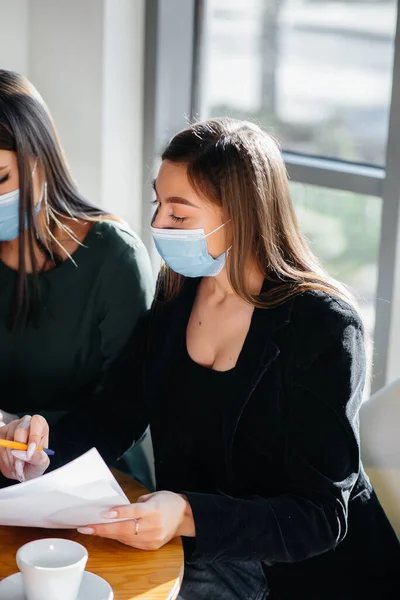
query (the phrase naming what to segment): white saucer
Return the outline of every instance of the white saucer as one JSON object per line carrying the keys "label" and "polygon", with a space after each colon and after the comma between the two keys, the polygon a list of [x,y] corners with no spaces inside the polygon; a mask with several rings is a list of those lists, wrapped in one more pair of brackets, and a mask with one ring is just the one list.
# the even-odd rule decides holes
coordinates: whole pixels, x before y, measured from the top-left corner
{"label": "white saucer", "polygon": [[[106,581],[100,577],[85,570],[77,600],[114,600],[114,595],[112,589]],[[22,576],[20,572],[18,572],[6,578],[0,582],[0,600],[25,600]]]}

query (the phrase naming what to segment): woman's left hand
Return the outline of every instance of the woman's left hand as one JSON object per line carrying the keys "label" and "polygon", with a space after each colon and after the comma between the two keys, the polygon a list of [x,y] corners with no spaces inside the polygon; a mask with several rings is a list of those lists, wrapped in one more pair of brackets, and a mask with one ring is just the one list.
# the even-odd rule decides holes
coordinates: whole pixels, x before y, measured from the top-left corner
{"label": "woman's left hand", "polygon": [[21,442],[28,445],[27,451],[17,450],[10,450],[4,447],[0,447],[0,471],[5,477],[22,481],[29,480],[41,476],[47,469],[49,465],[49,458],[43,451],[36,451],[37,447],[42,446],[47,447],[49,438],[49,428],[45,419],[39,415],[32,416],[27,415],[22,418],[0,427],[0,438],[7,440]]}
{"label": "woman's left hand", "polygon": [[108,512],[102,514],[101,517],[107,519],[116,518],[114,519],[126,518],[132,520],[109,524],[91,525],[77,530],[81,533],[91,534],[116,540],[133,547],[144,550],[157,550],[175,537],[182,536],[195,537],[195,529],[192,512],[188,501],[185,496],[167,491],[162,491],[140,497],[135,504],[117,507]]}

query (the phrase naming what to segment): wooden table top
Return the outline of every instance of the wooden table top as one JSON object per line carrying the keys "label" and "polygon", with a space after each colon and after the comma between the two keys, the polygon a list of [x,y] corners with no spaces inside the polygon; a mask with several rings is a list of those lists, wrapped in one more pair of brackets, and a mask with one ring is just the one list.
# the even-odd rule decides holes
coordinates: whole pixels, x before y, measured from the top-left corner
{"label": "wooden table top", "polygon": [[[114,600],[131,600],[135,599],[148,600],[174,600],[178,594],[183,574],[183,550],[180,538],[176,538],[158,551],[142,551],[121,544],[115,541],[101,538],[81,535],[74,530],[57,530],[11,527],[0,527],[0,580],[18,571],[15,556],[18,548],[26,543],[35,539],[51,537],[60,537],[77,541],[87,548],[89,555],[87,570],[104,578],[112,586],[114,593]],[[118,471],[113,472],[131,502],[135,502],[137,498],[147,492],[143,487],[131,478]]]}

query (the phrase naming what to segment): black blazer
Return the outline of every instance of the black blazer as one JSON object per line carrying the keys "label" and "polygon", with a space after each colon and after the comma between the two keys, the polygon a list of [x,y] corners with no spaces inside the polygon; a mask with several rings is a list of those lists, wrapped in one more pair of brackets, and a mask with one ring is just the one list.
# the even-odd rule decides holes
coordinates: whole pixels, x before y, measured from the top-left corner
{"label": "black blazer", "polygon": [[[223,439],[225,470],[215,494],[188,493],[196,527],[196,540],[184,540],[187,561],[262,561],[271,589],[271,598],[360,598],[375,586],[380,598],[389,597],[399,583],[400,557],[399,543],[379,504],[360,462],[359,435],[359,413],[365,377],[364,329],[356,312],[344,300],[319,292],[306,292],[273,309],[255,309],[246,343],[249,349],[242,377],[242,388],[224,416]],[[110,463],[141,435],[146,425],[150,423],[154,448],[156,476],[162,462],[164,443],[161,404],[170,369],[184,336],[199,280],[187,280],[180,296],[171,303],[156,302],[114,369],[106,388],[93,399],[93,412],[66,416],[53,430],[51,440],[63,462],[95,445]]]}

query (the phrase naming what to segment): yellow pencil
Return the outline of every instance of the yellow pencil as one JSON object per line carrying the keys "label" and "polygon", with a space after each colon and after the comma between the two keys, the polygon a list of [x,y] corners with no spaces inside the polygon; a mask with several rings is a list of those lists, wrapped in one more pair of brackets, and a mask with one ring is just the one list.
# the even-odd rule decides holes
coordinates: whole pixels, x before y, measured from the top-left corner
{"label": "yellow pencil", "polygon": [[[4,447],[16,450],[25,450],[25,452],[28,448],[28,445],[24,443],[8,440],[0,439],[0,447]],[[39,447],[38,446],[36,450],[45,452],[48,456],[52,456],[56,453],[54,451],[47,448]]]}

